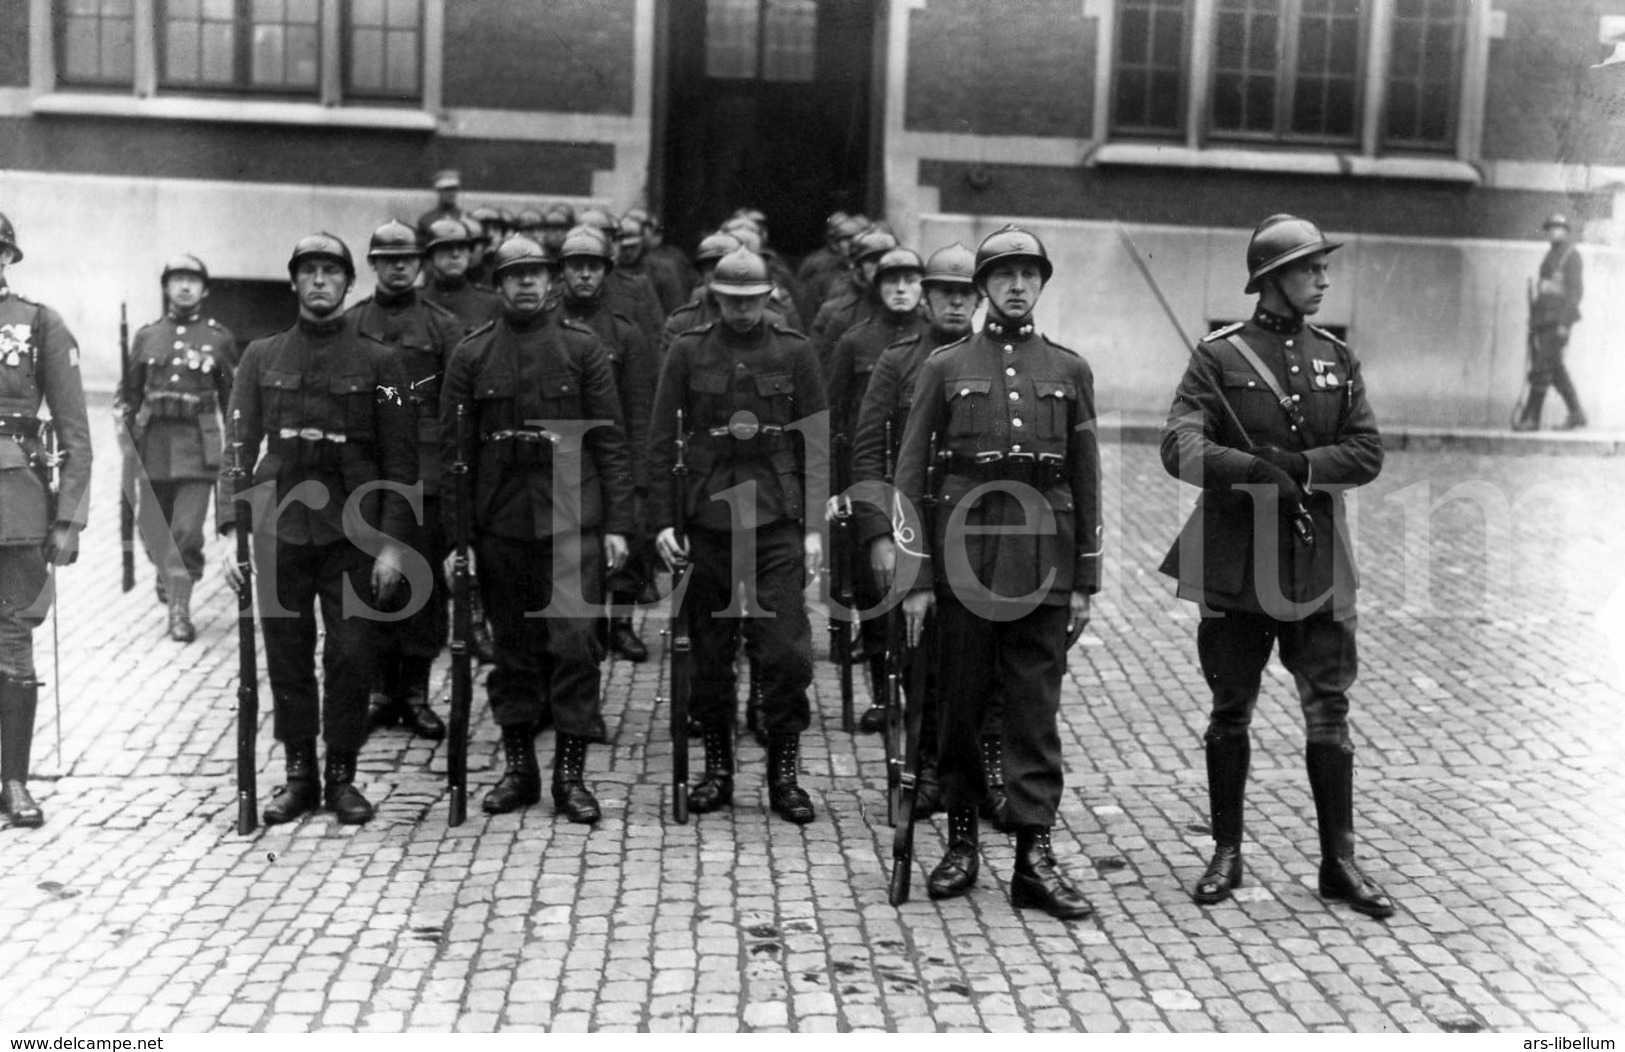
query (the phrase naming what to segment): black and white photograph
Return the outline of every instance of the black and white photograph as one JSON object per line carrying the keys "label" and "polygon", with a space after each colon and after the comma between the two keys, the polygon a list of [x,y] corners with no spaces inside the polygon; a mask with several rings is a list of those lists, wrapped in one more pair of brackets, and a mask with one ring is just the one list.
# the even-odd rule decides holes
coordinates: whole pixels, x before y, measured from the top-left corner
{"label": "black and white photograph", "polygon": [[0,1031],[14,1048],[193,1049],[197,1034],[992,1033],[1177,1034],[1500,1034],[1527,1050],[1609,1050],[1625,1028],[1625,522],[1625,115],[1625,0],[0,0]]}

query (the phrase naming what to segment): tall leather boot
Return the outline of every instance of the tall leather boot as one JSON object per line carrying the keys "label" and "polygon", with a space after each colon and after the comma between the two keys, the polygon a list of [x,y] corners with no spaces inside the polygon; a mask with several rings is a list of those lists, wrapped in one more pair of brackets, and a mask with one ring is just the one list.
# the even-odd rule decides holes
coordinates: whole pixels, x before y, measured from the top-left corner
{"label": "tall leather boot", "polygon": [[539,767],[535,752],[534,738],[529,723],[502,726],[502,742],[505,758],[505,773],[483,800],[481,809],[488,814],[503,814],[538,803],[541,796]]}
{"label": "tall leather boot", "polygon": [[555,808],[572,822],[583,824],[596,824],[601,816],[600,804],[584,782],[584,767],[590,739],[561,733],[557,736],[551,792]]}
{"label": "tall leather boot", "polygon": [[948,813],[948,846],[944,856],[928,877],[928,896],[933,899],[945,899],[965,894],[976,883],[979,870],[978,837],[979,829],[975,807],[951,808]]}
{"label": "tall leather boot", "polygon": [[399,660],[400,706],[403,710],[402,721],[416,736],[429,740],[438,741],[444,739],[446,732],[445,725],[432,708],[429,701],[429,681],[433,662],[432,658],[402,655]]}
{"label": "tall leather boot", "polygon": [[1191,894],[1196,903],[1206,905],[1218,903],[1230,898],[1234,889],[1243,885],[1242,850],[1244,799],[1250,763],[1250,735],[1244,730],[1239,733],[1217,734],[1210,731],[1205,739],[1205,746],[1210,802],[1210,819],[1216,847],[1206,869]]}
{"label": "tall leather boot", "polygon": [[712,812],[732,804],[734,760],[733,729],[730,722],[703,725],[703,734],[705,758],[705,773],[690,789],[688,805],[691,812],[700,813]]}
{"label": "tall leather boot", "polygon": [[1002,741],[998,735],[985,735],[979,740],[985,784],[985,794],[979,808],[981,815],[989,821],[997,831],[1007,833],[1014,832],[1017,827],[1008,819],[1007,795],[1005,791],[1005,777],[1002,756]]}
{"label": "tall leather boot", "polygon": [[277,788],[261,814],[267,826],[291,822],[318,809],[322,801],[321,785],[318,777],[316,744],[314,738],[283,742],[287,783]]}
{"label": "tall leather boot", "polygon": [[327,754],[324,778],[324,805],[334,813],[339,823],[345,825],[360,825],[374,818],[374,807],[354,785],[358,754],[352,750],[341,750],[329,747]]}
{"label": "tall leather boot", "polygon": [[193,588],[193,582],[188,576],[173,583],[169,590],[168,603],[168,634],[172,640],[183,643],[189,643],[195,640],[196,632],[190,615],[190,600]]}
{"label": "tall leather boot", "polygon": [[776,734],[769,737],[769,798],[771,809],[792,823],[804,825],[815,820],[816,815],[809,795],[798,785],[799,751],[799,734]]}
{"label": "tall leather boot", "polygon": [[43,813],[27,788],[31,758],[31,747],[38,702],[38,684],[0,677],[0,808],[9,818],[12,825],[34,829],[43,825]]}
{"label": "tall leather boot", "polygon": [[1356,912],[1378,918],[1387,918],[1395,912],[1393,902],[1378,885],[1363,874],[1355,859],[1352,783],[1353,767],[1353,748],[1351,744],[1310,742],[1306,748],[1306,763],[1318,819],[1322,857],[1319,878],[1319,891],[1324,898],[1345,899]]}
{"label": "tall leather boot", "polygon": [[1522,414],[1513,424],[1513,430],[1523,432],[1539,430],[1542,411],[1547,389],[1546,385],[1533,385],[1528,393]]}
{"label": "tall leather boot", "polygon": [[1015,908],[1039,908],[1060,920],[1080,919],[1089,916],[1093,909],[1060,870],[1052,852],[1049,828],[1037,826],[1023,826],[1017,830],[1017,852],[1015,869],[1011,882],[1011,902]]}

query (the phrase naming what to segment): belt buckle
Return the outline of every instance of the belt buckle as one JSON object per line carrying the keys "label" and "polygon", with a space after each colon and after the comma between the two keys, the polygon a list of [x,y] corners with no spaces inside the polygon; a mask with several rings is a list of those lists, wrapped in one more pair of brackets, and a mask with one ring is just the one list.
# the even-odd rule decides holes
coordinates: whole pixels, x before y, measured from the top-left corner
{"label": "belt buckle", "polygon": [[1031,464],[1036,461],[1036,455],[1030,452],[1023,451],[1005,454],[1005,459],[1013,461]]}
{"label": "belt buckle", "polygon": [[995,463],[1005,458],[1006,454],[1001,451],[995,450],[986,450],[977,452],[973,455],[974,463],[979,464],[986,464]]}
{"label": "belt buckle", "polygon": [[1048,452],[1041,452],[1036,454],[1036,458],[1039,463],[1058,466],[1064,462],[1065,458],[1063,454]]}
{"label": "belt buckle", "polygon": [[[324,433],[320,428],[308,427],[296,430],[296,437],[309,441],[319,441],[324,437]],[[288,429],[284,429],[285,437]]]}

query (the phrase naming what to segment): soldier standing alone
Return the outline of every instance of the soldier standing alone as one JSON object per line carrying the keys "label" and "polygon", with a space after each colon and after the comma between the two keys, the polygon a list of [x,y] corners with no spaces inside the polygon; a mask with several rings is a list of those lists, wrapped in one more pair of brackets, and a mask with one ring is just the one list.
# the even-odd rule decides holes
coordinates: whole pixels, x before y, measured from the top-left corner
{"label": "soldier standing alone", "polygon": [[[15,295],[5,283],[5,270],[24,258],[9,218],[0,214],[0,809],[16,827],[39,827],[44,815],[27,788],[39,687],[33,658],[32,633],[43,621],[54,597],[51,567],[69,565],[77,559],[79,536],[86,522],[92,451],[76,342],[56,310]],[[57,468],[47,462],[38,413],[42,402],[49,408],[61,456],[58,492],[52,494],[51,475]]]}
{"label": "soldier standing alone", "polygon": [[1383,462],[1382,442],[1366,399],[1358,361],[1343,341],[1306,321],[1319,310],[1328,286],[1327,256],[1341,246],[1305,220],[1283,214],[1267,217],[1254,232],[1247,253],[1247,292],[1260,294],[1251,319],[1212,332],[1198,345],[1177,390],[1160,445],[1166,471],[1203,489],[1201,501],[1160,569],[1179,581],[1178,595],[1201,606],[1196,649],[1213,698],[1204,740],[1215,852],[1191,894],[1200,905],[1224,901],[1242,882],[1243,807],[1250,760],[1250,727],[1264,668],[1277,642],[1281,662],[1294,677],[1307,730],[1305,758],[1321,836],[1320,894],[1346,900],[1359,912],[1382,918],[1395,912],[1391,899],[1360,870],[1353,853],[1353,745],[1348,731],[1349,689],[1356,676],[1355,577],[1341,490],[1375,480]]}
{"label": "soldier standing alone", "polygon": [[949,849],[928,879],[931,898],[946,898],[967,893],[978,878],[979,743],[989,699],[997,693],[1004,707],[1002,726],[1007,820],[1017,828],[1017,849],[1010,899],[1017,908],[1039,908],[1060,919],[1082,918],[1092,909],[1060,870],[1049,843],[1063,784],[1057,717],[1068,652],[1089,622],[1091,594],[1099,589],[1101,542],[1100,475],[1091,369],[1080,356],[1036,333],[1031,315],[1053,270],[1044,246],[1033,234],[1011,225],[988,236],[978,248],[974,280],[989,301],[985,329],[926,358],[916,385],[918,397],[907,422],[896,483],[902,497],[919,507],[925,495],[929,452],[940,449],[942,480],[934,536],[920,538],[925,558],[904,609],[911,642],[918,640],[926,613],[936,607],[942,697],[938,772],[949,819]]}
{"label": "soldier standing alone", "polygon": [[1587,422],[1563,359],[1572,327],[1580,318],[1579,305],[1583,295],[1583,264],[1579,253],[1572,241],[1567,217],[1560,213],[1548,217],[1543,229],[1550,241],[1550,248],[1540,264],[1530,322],[1531,357],[1528,395],[1521,414],[1514,424],[1515,431],[1538,431],[1544,401],[1548,388],[1555,387],[1565,404],[1568,416],[1561,428],[1567,430],[1585,427]]}
{"label": "soldier standing alone", "polygon": [[160,274],[167,314],[137,332],[131,350],[130,385],[122,394],[137,455],[151,487],[154,502],[141,501],[140,522],[148,553],[157,568],[157,593],[168,606],[168,634],[184,644],[196,639],[189,606],[194,583],[201,579],[204,565],[204,527],[212,491],[222,464],[224,437],[220,419],[230,398],[237,347],[232,333],[212,318],[204,318],[199,309],[208,294],[208,269],[197,257],[185,254],[169,259]]}

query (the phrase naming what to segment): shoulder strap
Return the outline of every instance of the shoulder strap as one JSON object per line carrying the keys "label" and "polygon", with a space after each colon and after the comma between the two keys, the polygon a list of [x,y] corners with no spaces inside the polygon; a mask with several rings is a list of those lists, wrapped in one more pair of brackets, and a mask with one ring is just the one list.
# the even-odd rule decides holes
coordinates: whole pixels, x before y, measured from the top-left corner
{"label": "shoulder strap", "polygon": [[1230,333],[1225,338],[1242,356],[1245,361],[1267,386],[1306,447],[1312,447],[1315,443],[1307,423],[1296,402],[1284,390],[1273,372],[1238,333]]}

